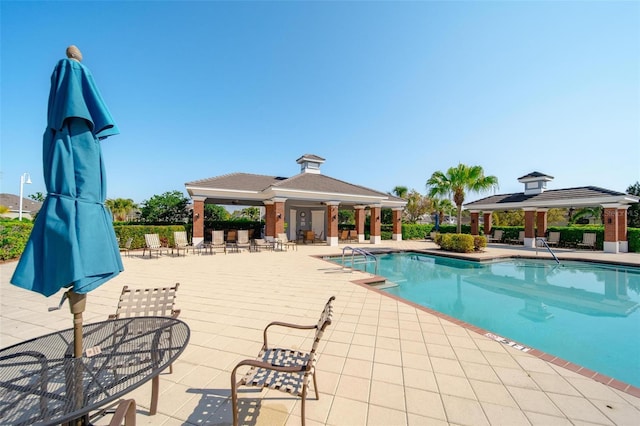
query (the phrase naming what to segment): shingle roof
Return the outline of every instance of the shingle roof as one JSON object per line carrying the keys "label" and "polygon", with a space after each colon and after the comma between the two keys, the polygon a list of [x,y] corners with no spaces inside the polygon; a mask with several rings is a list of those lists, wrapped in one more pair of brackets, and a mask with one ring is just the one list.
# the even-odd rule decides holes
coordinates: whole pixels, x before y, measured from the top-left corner
{"label": "shingle roof", "polygon": [[[20,196],[6,193],[2,193],[0,196],[0,205],[6,206],[12,211],[19,211],[19,206]],[[42,203],[28,198],[23,198],[23,212],[36,213],[41,209]]]}
{"label": "shingle roof", "polygon": [[473,208],[481,205],[512,204],[523,203],[540,207],[544,207],[546,203],[558,204],[558,202],[566,201],[567,205],[571,204],[571,200],[580,200],[585,201],[589,199],[601,199],[605,197],[623,197],[629,194],[592,186],[572,188],[553,190],[548,190],[538,194],[525,195],[524,193],[517,193],[497,195],[491,196],[465,204],[465,208]]}

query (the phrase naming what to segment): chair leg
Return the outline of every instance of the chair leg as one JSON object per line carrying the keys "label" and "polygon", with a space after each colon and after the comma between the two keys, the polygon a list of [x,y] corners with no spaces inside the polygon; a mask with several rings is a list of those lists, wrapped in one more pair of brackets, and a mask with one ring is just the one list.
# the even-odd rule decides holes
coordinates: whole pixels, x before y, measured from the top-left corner
{"label": "chair leg", "polygon": [[232,404],[233,426],[238,426],[238,412],[237,389],[237,384],[235,380],[235,369],[234,369],[231,376],[231,390]]}
{"label": "chair leg", "polygon": [[124,420],[125,426],[136,426],[136,407],[135,400],[131,399],[120,401],[119,405],[110,422],[108,426],[120,426]]}
{"label": "chair leg", "polygon": [[314,391],[315,389],[316,400],[320,399],[319,398],[319,394],[316,377],[316,373],[314,369],[313,375]]}
{"label": "chair leg", "polygon": [[305,417],[306,419],[305,412],[306,414],[305,406],[307,389],[307,385],[303,385],[302,393],[301,398],[301,426],[305,426]]}
{"label": "chair leg", "polygon": [[158,401],[159,387],[159,375],[156,375],[152,380],[152,389],[150,409],[149,415],[155,415],[157,412]]}

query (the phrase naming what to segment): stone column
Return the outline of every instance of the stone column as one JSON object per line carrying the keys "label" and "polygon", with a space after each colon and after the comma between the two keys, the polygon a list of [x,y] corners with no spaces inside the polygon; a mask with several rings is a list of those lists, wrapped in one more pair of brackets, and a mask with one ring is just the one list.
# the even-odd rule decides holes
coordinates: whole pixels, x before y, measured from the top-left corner
{"label": "stone column", "polygon": [[359,243],[363,243],[365,239],[365,206],[360,205],[358,206],[354,206],[355,213],[355,217],[356,229]]}
{"label": "stone column", "polygon": [[276,221],[275,204],[272,200],[267,200],[263,202],[265,206],[265,240],[270,241],[275,240],[276,236],[276,227],[275,225]]}
{"label": "stone column", "polygon": [[371,213],[370,222],[370,244],[379,244],[381,241],[381,205],[374,205],[370,207],[370,215]]}
{"label": "stone column", "polygon": [[193,197],[193,215],[192,242],[194,246],[198,246],[204,242],[204,203],[205,197]]}
{"label": "stone column", "polygon": [[627,211],[630,206],[629,205],[620,206],[617,210],[618,216],[618,245],[619,251],[624,253],[628,252],[628,248],[627,229],[628,225],[627,218]]}
{"label": "stone column", "polygon": [[338,229],[338,218],[339,202],[335,201],[325,202],[327,206],[327,236],[326,241],[329,246],[338,246],[339,242]]}
{"label": "stone column", "polygon": [[392,219],[393,225],[392,240],[397,241],[402,241],[402,216],[403,208],[393,208],[392,211]]}

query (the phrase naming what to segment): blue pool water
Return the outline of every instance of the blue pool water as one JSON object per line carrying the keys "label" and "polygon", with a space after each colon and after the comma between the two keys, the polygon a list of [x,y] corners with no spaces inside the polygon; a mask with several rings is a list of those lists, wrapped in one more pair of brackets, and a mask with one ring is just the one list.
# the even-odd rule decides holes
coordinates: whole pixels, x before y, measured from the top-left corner
{"label": "blue pool water", "polygon": [[[501,336],[548,353],[640,388],[640,279],[640,268],[579,262],[563,262],[559,265],[553,261],[529,259],[514,259],[481,263],[415,253],[393,253],[378,256],[378,274],[399,285],[383,290],[401,298],[446,314]],[[354,266],[374,273],[372,264]],[[345,258],[348,267],[350,258]]]}

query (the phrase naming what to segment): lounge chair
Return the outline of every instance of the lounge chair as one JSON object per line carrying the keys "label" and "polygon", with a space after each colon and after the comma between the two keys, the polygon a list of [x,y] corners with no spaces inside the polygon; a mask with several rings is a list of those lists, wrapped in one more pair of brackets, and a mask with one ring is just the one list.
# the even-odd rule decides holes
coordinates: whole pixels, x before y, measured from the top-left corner
{"label": "lounge chair", "polygon": [[250,250],[251,246],[248,234],[250,232],[247,230],[238,230],[237,236],[237,240],[235,244],[236,249],[238,250],[246,248],[246,249]]}
{"label": "lounge chair", "polygon": [[270,242],[261,238],[259,239],[253,239],[252,242],[251,246],[253,251],[259,251],[262,249],[273,250],[274,248],[274,242]]}
{"label": "lounge chair", "polygon": [[348,230],[341,230],[339,236],[339,241],[346,242],[348,241]]}
{"label": "lounge chair", "polygon": [[216,250],[217,249],[222,249],[226,255],[226,244],[224,240],[224,231],[222,230],[213,230],[212,233],[212,240],[210,244],[209,243],[209,247],[214,254]]}
{"label": "lounge chair", "polygon": [[175,249],[179,257],[180,250],[182,250],[186,253],[191,245],[188,241],[186,231],[174,231],[174,245],[172,251]]}
{"label": "lounge chair", "polygon": [[353,229],[354,230],[349,230],[348,237],[348,241],[353,242],[358,242],[358,239],[357,230]]}
{"label": "lounge chair", "polygon": [[297,250],[297,243],[294,241],[289,241],[287,236],[286,233],[278,233],[276,241],[275,246],[280,248],[280,250],[288,250],[289,246]]}
{"label": "lounge chair", "polygon": [[548,246],[559,246],[560,244],[560,232],[550,231],[549,234],[548,238],[546,241]]}
{"label": "lounge chair", "polygon": [[123,252],[128,256],[130,255],[131,245],[132,245],[133,237],[129,237],[125,243],[125,245],[120,247],[119,248],[120,253],[124,253]]}
{"label": "lounge chair", "polygon": [[162,246],[159,238],[159,234],[145,234],[145,241],[146,245],[143,251],[143,258],[147,249],[150,254],[150,259],[152,256],[152,252],[155,251],[158,253],[158,257],[164,250],[168,253],[168,248]]}
{"label": "lounge chair", "polygon": [[584,247],[589,248],[593,250],[595,250],[596,238],[596,234],[594,233],[583,233],[583,238],[582,242],[578,242],[577,245],[579,247]]}
{"label": "lounge chair", "polygon": [[[170,287],[139,289],[131,289],[127,286],[123,287],[118,303],[115,314],[109,315],[109,319],[114,319],[145,316],[164,316],[173,318],[177,318],[180,314],[180,310],[175,308],[175,297],[180,283],[176,283],[174,286]],[[152,384],[151,401],[149,415],[155,415],[157,411],[159,388],[159,374],[152,379]],[[173,372],[172,365],[169,365],[169,374]]]}
{"label": "lounge chair", "polygon": [[234,243],[237,241],[237,230],[229,230],[227,233],[226,242],[227,244]]}
{"label": "lounge chair", "polygon": [[[231,372],[231,388],[233,419],[234,426],[239,425],[238,400],[238,386],[250,386],[262,388],[269,388],[289,393],[301,397],[301,413],[302,425],[305,425],[305,404],[310,380],[312,377],[316,400],[319,396],[316,378],[316,365],[318,356],[317,352],[320,341],[326,328],[332,322],[334,296],[331,296],[326,304],[320,318],[316,324],[306,326],[279,322],[272,322],[265,327],[263,334],[263,345],[257,359],[249,359],[239,362]],[[283,327],[304,330],[310,330],[315,329],[315,336],[309,352],[303,352],[296,349],[269,347],[267,331],[273,326]],[[240,380],[236,381],[237,370],[243,366],[251,367]]]}
{"label": "lounge chair", "polygon": [[511,244],[524,244],[525,232],[526,231],[519,231],[519,235],[517,239],[510,239],[507,241]]}
{"label": "lounge chair", "polygon": [[493,235],[491,236],[487,236],[487,242],[502,242],[503,235],[504,231],[502,230],[494,230]]}

